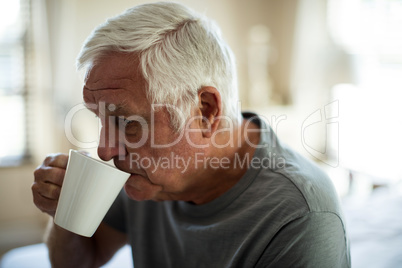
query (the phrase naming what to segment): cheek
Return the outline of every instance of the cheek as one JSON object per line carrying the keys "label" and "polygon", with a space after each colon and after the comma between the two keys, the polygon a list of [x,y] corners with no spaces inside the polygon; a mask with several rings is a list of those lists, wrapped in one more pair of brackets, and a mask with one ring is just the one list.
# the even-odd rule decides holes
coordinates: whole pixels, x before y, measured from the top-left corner
{"label": "cheek", "polygon": [[172,148],[162,149],[151,149],[149,153],[152,153],[145,158],[149,158],[145,161],[148,164],[150,164],[146,170],[149,177],[154,183],[167,185],[172,184],[177,184],[186,173],[188,166],[189,161],[187,155],[180,154],[180,150],[175,150],[178,148],[174,146]]}

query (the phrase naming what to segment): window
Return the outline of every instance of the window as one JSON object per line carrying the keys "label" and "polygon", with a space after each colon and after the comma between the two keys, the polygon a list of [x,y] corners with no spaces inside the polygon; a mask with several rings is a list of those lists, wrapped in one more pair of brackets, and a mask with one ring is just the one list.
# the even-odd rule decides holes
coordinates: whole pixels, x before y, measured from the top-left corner
{"label": "window", "polygon": [[27,150],[26,121],[25,117],[26,113],[26,60],[27,42],[26,33],[28,14],[27,3],[22,0],[14,0],[10,1],[0,1],[0,127],[0,166],[11,165],[15,165],[21,162],[28,154]]}
{"label": "window", "polygon": [[334,98],[339,99],[340,109],[340,156],[341,164],[353,171],[371,175],[377,180],[376,184],[386,184],[400,181],[402,174],[399,161],[402,144],[401,138],[402,134],[402,109],[400,102],[402,95],[402,0],[330,0],[329,8],[331,32],[335,41],[339,44],[349,53],[353,63],[354,80],[353,84],[343,85],[337,85],[334,89]]}

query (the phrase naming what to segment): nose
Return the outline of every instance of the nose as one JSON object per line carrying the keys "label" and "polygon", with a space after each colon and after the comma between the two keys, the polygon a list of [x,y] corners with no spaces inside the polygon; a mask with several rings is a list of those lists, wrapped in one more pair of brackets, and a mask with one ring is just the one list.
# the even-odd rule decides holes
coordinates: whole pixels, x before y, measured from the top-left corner
{"label": "nose", "polygon": [[126,156],[126,149],[123,141],[120,136],[117,128],[112,124],[106,124],[101,127],[100,135],[100,139],[98,147],[98,156],[104,161],[109,161],[116,158],[119,159],[119,156]]}

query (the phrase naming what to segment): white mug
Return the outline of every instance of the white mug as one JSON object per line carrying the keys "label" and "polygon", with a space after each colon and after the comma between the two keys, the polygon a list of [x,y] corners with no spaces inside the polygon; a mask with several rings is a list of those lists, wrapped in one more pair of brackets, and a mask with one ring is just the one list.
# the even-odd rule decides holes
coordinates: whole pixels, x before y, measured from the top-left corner
{"label": "white mug", "polygon": [[80,153],[74,150],[70,150],[68,163],[62,187],[54,220],[55,223],[61,227],[77,234],[88,237],[92,236],[98,227],[130,175],[130,174],[122,171],[105,163]]}

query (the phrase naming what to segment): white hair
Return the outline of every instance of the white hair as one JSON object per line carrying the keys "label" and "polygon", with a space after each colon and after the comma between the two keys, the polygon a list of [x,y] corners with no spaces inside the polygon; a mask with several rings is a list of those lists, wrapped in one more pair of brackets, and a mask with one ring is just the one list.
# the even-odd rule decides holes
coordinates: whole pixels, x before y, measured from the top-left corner
{"label": "white hair", "polygon": [[[198,104],[198,90],[205,86],[215,87],[219,91],[222,101],[222,116],[226,116],[235,126],[239,123],[241,116],[237,108],[238,94],[236,68],[233,53],[223,40],[219,29],[212,21],[200,15],[180,4],[169,2],[159,2],[136,6],[115,17],[109,19],[94,30],[85,42],[77,59],[77,69],[88,67],[109,52],[126,52],[139,54],[140,69],[148,85],[147,96],[151,103],[158,104],[167,104],[171,119],[172,126],[177,130],[182,129],[186,120],[191,114],[191,109]],[[176,107],[183,112],[184,117],[179,115],[172,107]],[[221,120],[224,125],[226,120]]]}

